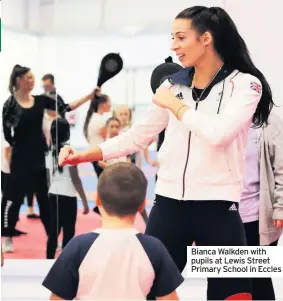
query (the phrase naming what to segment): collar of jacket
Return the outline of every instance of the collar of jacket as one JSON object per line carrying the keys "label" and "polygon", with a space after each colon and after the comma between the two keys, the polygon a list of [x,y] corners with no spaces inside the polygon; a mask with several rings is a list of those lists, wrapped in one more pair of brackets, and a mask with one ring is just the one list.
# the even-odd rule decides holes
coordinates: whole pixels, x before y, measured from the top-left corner
{"label": "collar of jacket", "polygon": [[[195,71],[193,67],[187,67],[189,68],[184,68],[178,72],[168,77],[169,82],[174,85],[178,84],[181,85],[191,87],[194,74]],[[213,81],[211,82],[210,87],[212,87],[223,80],[228,76],[234,71],[234,68],[224,64],[224,65]]]}

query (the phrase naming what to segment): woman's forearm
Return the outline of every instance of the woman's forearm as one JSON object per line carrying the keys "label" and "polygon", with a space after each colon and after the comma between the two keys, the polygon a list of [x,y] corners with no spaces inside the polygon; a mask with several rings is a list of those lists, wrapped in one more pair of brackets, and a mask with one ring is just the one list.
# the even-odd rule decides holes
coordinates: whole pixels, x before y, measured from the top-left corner
{"label": "woman's forearm", "polygon": [[81,151],[77,153],[79,158],[79,160],[81,163],[85,162],[102,161],[103,159],[103,155],[100,147],[96,146],[97,147],[87,149],[83,151]]}

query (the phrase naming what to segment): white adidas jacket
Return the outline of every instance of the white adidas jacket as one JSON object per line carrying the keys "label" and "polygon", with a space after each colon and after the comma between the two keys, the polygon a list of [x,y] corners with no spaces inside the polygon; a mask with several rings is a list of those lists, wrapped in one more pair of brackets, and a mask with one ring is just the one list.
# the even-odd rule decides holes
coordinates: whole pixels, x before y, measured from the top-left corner
{"label": "white adidas jacket", "polygon": [[[261,84],[259,80],[250,74],[244,74],[235,70],[225,79],[225,84],[221,81],[213,86],[209,94],[204,101],[200,101],[196,111],[196,102],[192,97],[192,91],[187,85],[174,85],[170,88],[176,95],[183,95],[183,102],[191,108],[184,115],[180,122],[170,111],[155,105],[149,109],[142,120],[124,133],[99,145],[102,151],[104,160],[127,155],[144,149],[156,136],[161,131],[166,128],[165,138],[159,153],[160,167],[158,171],[158,179],[156,187],[156,194],[179,200],[219,200],[239,202],[241,195],[245,164],[245,149],[247,140],[248,130],[251,124],[253,115],[261,96]],[[219,114],[217,112],[220,102],[222,88],[223,94]],[[171,86],[168,80],[162,85]]]}

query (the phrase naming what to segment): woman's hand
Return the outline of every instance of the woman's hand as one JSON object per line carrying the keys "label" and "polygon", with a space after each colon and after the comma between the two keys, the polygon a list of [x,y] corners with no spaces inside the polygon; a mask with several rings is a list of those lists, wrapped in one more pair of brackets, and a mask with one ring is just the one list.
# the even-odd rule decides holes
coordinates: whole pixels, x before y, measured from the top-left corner
{"label": "woman's hand", "polygon": [[101,92],[101,88],[97,87],[89,94],[88,95],[87,97],[89,101],[90,100],[94,99],[95,95],[99,97],[100,97],[102,93]]}
{"label": "woman's hand", "polygon": [[72,165],[76,165],[81,162],[79,162],[79,156],[77,152],[70,146],[68,145],[66,145],[62,148],[61,149],[59,155],[59,166],[63,166],[68,164]]}
{"label": "woman's hand", "polygon": [[100,86],[99,88],[98,86],[95,90],[95,96],[96,94],[99,98],[102,94]]}
{"label": "woman's hand", "polygon": [[154,96],[153,97],[153,103],[161,107],[171,109],[177,101],[178,104],[179,100],[179,99],[175,97],[175,96],[170,89],[163,87],[158,89],[157,90]]}
{"label": "woman's hand", "polygon": [[170,89],[163,87],[158,89],[156,93],[153,97],[153,103],[163,108],[168,109],[180,120],[184,114],[184,113],[190,108],[187,106],[180,100],[176,97],[175,96]]}

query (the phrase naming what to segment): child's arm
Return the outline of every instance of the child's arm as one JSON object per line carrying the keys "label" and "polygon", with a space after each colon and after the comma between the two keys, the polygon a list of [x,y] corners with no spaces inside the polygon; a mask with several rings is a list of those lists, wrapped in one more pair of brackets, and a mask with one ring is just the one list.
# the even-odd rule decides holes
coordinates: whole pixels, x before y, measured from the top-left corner
{"label": "child's arm", "polygon": [[104,169],[110,165],[106,162],[104,161],[99,161],[98,164],[102,169]]}
{"label": "child's arm", "polygon": [[71,166],[70,169],[71,178],[74,185],[80,197],[81,197],[84,209],[83,214],[88,214],[89,210],[89,208],[87,200],[83,186],[80,178],[79,175],[77,166]]}
{"label": "child's arm", "polygon": [[42,284],[44,287],[50,291],[51,295],[50,300],[71,300],[75,299],[78,291],[79,281],[79,268],[85,256],[81,256],[82,252],[86,252],[83,250],[88,250],[87,244],[88,240],[84,240],[80,235],[72,238],[68,244],[64,248],[59,256],[55,261],[44,280]]}
{"label": "child's arm", "polygon": [[137,161],[137,165],[140,169],[141,168],[142,162],[142,157],[141,152],[137,152],[136,155]]}
{"label": "child's arm", "polygon": [[158,162],[156,161],[152,161],[150,158],[149,152],[148,148],[145,148],[144,151],[144,155],[147,163],[154,167],[158,165]]}

